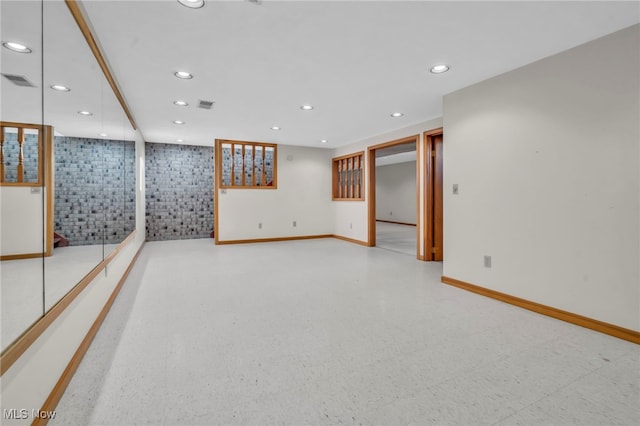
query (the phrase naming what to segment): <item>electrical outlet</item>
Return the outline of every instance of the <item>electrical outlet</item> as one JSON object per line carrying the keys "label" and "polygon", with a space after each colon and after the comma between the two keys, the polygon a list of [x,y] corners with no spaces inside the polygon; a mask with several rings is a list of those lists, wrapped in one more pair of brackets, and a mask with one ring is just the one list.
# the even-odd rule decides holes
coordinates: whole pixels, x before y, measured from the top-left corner
{"label": "electrical outlet", "polygon": [[351,222],[349,227],[350,227],[351,230],[353,228],[353,224]]}
{"label": "electrical outlet", "polygon": [[258,223],[258,229],[262,229],[262,223]]}
{"label": "electrical outlet", "polygon": [[390,212],[390,216],[392,216],[392,212]]}
{"label": "electrical outlet", "polygon": [[485,255],[484,258],[484,267],[487,268],[491,268],[492,266],[492,261],[491,256]]}
{"label": "electrical outlet", "polygon": [[453,195],[458,195],[459,191],[459,187],[458,184],[453,184]]}
{"label": "electrical outlet", "polygon": [[293,227],[296,227],[297,225],[296,221],[293,221]]}

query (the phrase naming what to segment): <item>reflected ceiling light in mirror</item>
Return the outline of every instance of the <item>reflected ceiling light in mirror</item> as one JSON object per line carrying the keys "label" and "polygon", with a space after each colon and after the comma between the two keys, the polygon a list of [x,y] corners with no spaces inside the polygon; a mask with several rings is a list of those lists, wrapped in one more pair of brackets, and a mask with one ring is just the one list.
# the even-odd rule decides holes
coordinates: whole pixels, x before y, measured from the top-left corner
{"label": "reflected ceiling light in mirror", "polygon": [[99,136],[104,137],[108,136],[108,134],[104,133],[99,133]]}
{"label": "reflected ceiling light in mirror", "polygon": [[178,78],[183,79],[192,79],[193,77],[193,75],[185,71],[177,71],[173,74]]}
{"label": "reflected ceiling light in mirror", "polygon": [[33,51],[28,47],[26,46],[16,42],[3,42],[2,45],[6,48],[15,52],[22,53],[30,53]]}
{"label": "reflected ceiling light in mirror", "polygon": [[315,108],[311,105],[303,105],[299,108],[302,110],[309,111],[314,109]]}
{"label": "reflected ceiling light in mirror", "polygon": [[179,100],[177,100],[173,102],[175,105],[180,106],[188,106],[188,103],[185,101]]}
{"label": "reflected ceiling light in mirror", "polygon": [[436,74],[447,72],[450,68],[448,65],[442,64],[438,64],[440,65],[436,65],[430,68],[430,72]]}
{"label": "reflected ceiling light in mirror", "polygon": [[69,92],[70,90],[71,89],[67,87],[62,85],[51,85],[50,88],[57,91],[65,92]]}
{"label": "reflected ceiling light in mirror", "polygon": [[395,112],[391,114],[391,118],[392,117],[396,118],[404,116],[404,114],[400,112]]}
{"label": "reflected ceiling light in mirror", "polygon": [[78,111],[79,116],[80,115],[87,116],[92,116],[93,114],[92,112],[86,111]]}
{"label": "reflected ceiling light in mirror", "polygon": [[204,6],[205,2],[204,0],[177,0],[180,4],[186,7],[194,9],[200,8]]}
{"label": "reflected ceiling light in mirror", "polygon": [[177,125],[181,125],[185,124],[185,122],[180,120],[174,120],[173,123]]}
{"label": "reflected ceiling light in mirror", "polygon": [[272,125],[271,130],[280,130],[282,129],[278,126],[273,126]]}

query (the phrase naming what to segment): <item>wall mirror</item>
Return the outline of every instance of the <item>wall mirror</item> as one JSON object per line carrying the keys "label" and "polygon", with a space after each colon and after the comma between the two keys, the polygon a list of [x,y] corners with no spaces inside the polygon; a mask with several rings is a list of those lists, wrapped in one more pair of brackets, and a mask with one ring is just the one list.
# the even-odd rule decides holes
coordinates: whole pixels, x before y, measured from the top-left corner
{"label": "wall mirror", "polygon": [[1,77],[2,165],[0,172],[0,202],[2,206],[0,246],[2,258],[0,262],[1,331],[3,352],[24,332],[76,285],[135,229],[135,166],[134,131],[64,0],[44,1],[37,0],[4,1],[0,3],[2,43],[16,42],[25,46],[32,52],[21,52],[2,47]]}

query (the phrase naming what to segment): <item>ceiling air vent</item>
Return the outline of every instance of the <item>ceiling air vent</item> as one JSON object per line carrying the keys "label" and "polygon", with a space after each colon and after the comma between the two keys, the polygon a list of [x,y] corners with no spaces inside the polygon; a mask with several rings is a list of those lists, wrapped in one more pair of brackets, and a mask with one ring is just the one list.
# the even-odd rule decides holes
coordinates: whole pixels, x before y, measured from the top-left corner
{"label": "ceiling air vent", "polygon": [[200,100],[198,106],[198,108],[206,109],[210,109],[213,107],[214,103],[215,102],[211,101]]}
{"label": "ceiling air vent", "polygon": [[32,87],[36,87],[24,77],[22,76],[9,74],[5,74],[3,73],[2,75],[17,86]]}

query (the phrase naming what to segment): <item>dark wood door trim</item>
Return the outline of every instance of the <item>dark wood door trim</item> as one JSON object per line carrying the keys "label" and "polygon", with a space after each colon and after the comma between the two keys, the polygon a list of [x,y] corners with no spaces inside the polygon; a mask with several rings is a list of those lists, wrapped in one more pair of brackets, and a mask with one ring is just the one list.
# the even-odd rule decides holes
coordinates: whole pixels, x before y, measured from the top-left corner
{"label": "dark wood door trim", "polygon": [[[425,146],[423,159],[425,166],[425,190],[423,218],[425,230],[424,260],[431,261],[443,260],[443,250],[442,238],[443,234],[442,185],[442,150],[443,128],[438,128],[423,133],[424,146]],[[441,166],[439,171],[436,165]],[[434,254],[433,250],[434,246],[436,250]]]}

